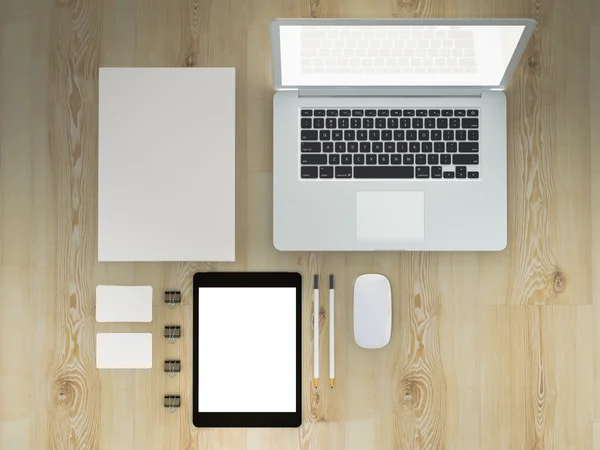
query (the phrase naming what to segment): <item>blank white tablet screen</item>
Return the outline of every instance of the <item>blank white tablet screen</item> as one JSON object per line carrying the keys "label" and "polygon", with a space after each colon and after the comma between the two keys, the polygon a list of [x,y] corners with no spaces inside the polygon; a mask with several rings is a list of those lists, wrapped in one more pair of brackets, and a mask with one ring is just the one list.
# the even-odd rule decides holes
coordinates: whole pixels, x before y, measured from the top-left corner
{"label": "blank white tablet screen", "polygon": [[296,289],[292,287],[200,287],[198,298],[198,412],[296,412]]}

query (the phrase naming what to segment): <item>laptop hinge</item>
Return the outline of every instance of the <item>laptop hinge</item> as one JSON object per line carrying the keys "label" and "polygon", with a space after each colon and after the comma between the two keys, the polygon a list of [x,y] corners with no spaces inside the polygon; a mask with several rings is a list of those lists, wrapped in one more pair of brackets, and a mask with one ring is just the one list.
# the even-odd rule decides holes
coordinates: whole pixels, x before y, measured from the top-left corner
{"label": "laptop hinge", "polygon": [[421,97],[419,98],[428,97],[434,98],[445,97],[481,97],[485,89],[472,87],[434,88],[406,88],[374,87],[368,88],[346,87],[304,87],[298,89],[298,96],[301,97]]}

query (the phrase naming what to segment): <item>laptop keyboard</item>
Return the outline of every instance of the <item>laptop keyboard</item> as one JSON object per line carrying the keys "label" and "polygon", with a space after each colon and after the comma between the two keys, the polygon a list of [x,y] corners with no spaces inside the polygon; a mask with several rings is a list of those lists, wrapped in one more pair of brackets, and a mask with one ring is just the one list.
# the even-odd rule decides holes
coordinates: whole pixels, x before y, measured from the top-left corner
{"label": "laptop keyboard", "polygon": [[308,179],[479,179],[479,109],[319,109],[301,108],[300,113],[300,178]]}

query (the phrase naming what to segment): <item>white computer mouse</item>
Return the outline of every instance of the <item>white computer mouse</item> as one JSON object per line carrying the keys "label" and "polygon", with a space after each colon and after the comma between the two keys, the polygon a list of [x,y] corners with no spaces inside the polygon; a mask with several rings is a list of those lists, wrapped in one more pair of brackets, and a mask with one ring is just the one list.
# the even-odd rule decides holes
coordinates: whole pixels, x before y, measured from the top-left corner
{"label": "white computer mouse", "polygon": [[369,349],[375,349],[384,347],[389,343],[391,335],[392,317],[391,288],[389,281],[385,276],[378,274],[364,274],[356,279],[354,287],[354,337],[357,344],[361,347]]}

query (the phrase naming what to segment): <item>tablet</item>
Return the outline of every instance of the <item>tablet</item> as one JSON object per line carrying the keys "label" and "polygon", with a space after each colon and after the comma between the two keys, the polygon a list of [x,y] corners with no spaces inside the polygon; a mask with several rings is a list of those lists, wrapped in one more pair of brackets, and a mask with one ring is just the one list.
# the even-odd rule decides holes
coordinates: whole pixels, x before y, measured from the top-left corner
{"label": "tablet", "polygon": [[193,280],[193,424],[198,427],[298,427],[301,423],[301,388],[302,384],[301,363],[301,275],[297,273],[222,273],[196,273]]}

